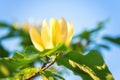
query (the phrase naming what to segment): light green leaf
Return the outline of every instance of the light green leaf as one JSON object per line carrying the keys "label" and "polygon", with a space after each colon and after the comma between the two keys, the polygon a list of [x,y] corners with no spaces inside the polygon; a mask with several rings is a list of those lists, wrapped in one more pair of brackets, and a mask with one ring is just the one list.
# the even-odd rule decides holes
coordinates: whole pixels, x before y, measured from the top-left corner
{"label": "light green leaf", "polygon": [[54,80],[54,76],[51,71],[42,71],[40,75],[41,75],[42,79],[43,80]]}
{"label": "light green leaf", "polygon": [[41,56],[41,52],[40,52],[33,46],[27,46],[29,47],[25,48],[24,52],[23,52],[27,59],[28,58],[33,58],[37,59],[39,56],[40,54]]}
{"label": "light green leaf", "polygon": [[27,68],[21,69],[20,71],[15,73],[14,76],[10,76],[5,78],[4,76],[4,78],[0,78],[0,80],[24,80],[28,78],[29,76],[38,72],[38,68],[33,68],[29,67]]}
{"label": "light green leaf", "polygon": [[47,70],[46,71],[42,71],[40,75],[41,77],[42,75],[42,79],[45,80],[66,80],[64,78],[54,72]]}
{"label": "light green leaf", "polygon": [[25,79],[29,77],[29,76],[38,72],[38,68],[32,68],[28,67],[30,68],[26,68],[20,71],[17,75],[22,77],[22,79]]}
{"label": "light green leaf", "polygon": [[[23,68],[28,67],[32,62],[33,64],[34,60],[35,62],[38,57],[38,55],[34,54],[32,55],[34,56],[29,57],[29,58],[24,55],[26,54],[20,53],[15,53],[15,54],[12,58],[6,57],[0,59],[0,66],[1,68],[3,64],[4,67],[6,67],[1,70],[3,73],[3,69],[5,73],[5,70],[8,70],[9,74],[10,75],[4,75],[3,77],[7,76],[11,76],[12,75],[16,72]],[[1,77],[1,76],[0,75],[0,77]]]}
{"label": "light green leaf", "polygon": [[53,49],[50,50],[45,53],[43,51],[44,55],[49,55],[47,56],[53,55],[60,52],[66,51],[67,49],[64,43],[61,43]]}

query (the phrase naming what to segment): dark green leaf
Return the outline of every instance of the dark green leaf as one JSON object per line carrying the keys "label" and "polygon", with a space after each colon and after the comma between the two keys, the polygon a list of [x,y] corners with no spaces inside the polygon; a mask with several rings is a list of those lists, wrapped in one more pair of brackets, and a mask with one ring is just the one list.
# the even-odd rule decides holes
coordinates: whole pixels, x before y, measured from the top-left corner
{"label": "dark green leaf", "polygon": [[105,36],[102,38],[113,43],[120,45],[120,36],[116,37]]}
{"label": "dark green leaf", "polygon": [[84,51],[84,47],[80,42],[76,42],[78,43],[75,43],[71,45],[73,50],[79,51],[82,52]]}
{"label": "dark green leaf", "polygon": [[6,50],[0,45],[0,58],[4,57],[8,57],[9,56],[9,52]]}
{"label": "dark green leaf", "polygon": [[61,80],[65,80],[63,77],[57,74],[53,74],[53,75]]}
{"label": "dark green leaf", "polygon": [[54,80],[54,76],[51,71],[43,71],[42,73],[41,71],[41,76],[43,80]]}
{"label": "dark green leaf", "polygon": [[9,24],[4,22],[0,22],[0,27],[2,27],[11,26]]}
{"label": "dark green leaf", "polygon": [[96,51],[90,51],[87,55],[83,55],[80,53],[75,51],[71,51],[73,52],[70,52],[64,56],[57,59],[57,63],[60,65],[63,65],[71,70],[76,74],[82,77],[83,79],[84,80],[113,80],[113,77],[109,70],[100,54]]}
{"label": "dark green leaf", "polygon": [[103,48],[109,50],[110,50],[110,47],[108,45],[102,44],[98,44],[98,48],[101,47],[99,48]]}
{"label": "dark green leaf", "polygon": [[89,39],[90,35],[89,31],[85,30],[80,34],[80,38],[85,39]]}
{"label": "dark green leaf", "polygon": [[96,28],[89,31],[91,33],[95,33],[99,31],[103,28],[103,23],[101,22],[99,22],[97,27]]}

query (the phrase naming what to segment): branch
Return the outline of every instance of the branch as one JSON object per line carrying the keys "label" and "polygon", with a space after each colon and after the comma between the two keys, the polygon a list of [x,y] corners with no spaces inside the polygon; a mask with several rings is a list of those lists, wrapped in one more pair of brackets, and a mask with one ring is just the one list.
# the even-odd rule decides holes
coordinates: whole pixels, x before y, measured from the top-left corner
{"label": "branch", "polygon": [[44,71],[48,68],[53,64],[55,63],[55,59],[54,61],[52,61],[46,65],[46,63],[44,64],[43,65],[41,68],[39,68],[38,72],[30,75],[27,79],[26,77],[26,80],[29,80],[37,76],[40,72],[40,71]]}
{"label": "branch", "polygon": [[55,61],[51,61],[48,65],[47,63],[47,66],[43,67],[41,70],[43,71],[50,67],[51,65],[55,63]]}

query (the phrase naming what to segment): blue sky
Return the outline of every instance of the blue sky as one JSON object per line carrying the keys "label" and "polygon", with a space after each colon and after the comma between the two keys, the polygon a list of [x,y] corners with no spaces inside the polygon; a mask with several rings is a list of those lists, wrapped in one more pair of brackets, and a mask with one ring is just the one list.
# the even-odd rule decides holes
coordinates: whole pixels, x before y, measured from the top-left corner
{"label": "blue sky", "polygon": [[[101,35],[105,34],[109,34],[113,36],[117,36],[120,35],[120,0],[0,0],[0,21],[6,21],[10,23],[12,23],[15,21],[19,22],[20,25],[23,22],[27,21],[31,18],[33,18],[35,22],[41,21],[41,20],[45,19],[49,20],[52,17],[54,17],[58,19],[62,16],[66,18],[65,19],[69,21],[69,20],[72,21],[75,27],[75,34],[76,34],[81,31],[85,28],[94,28],[92,27],[96,26],[97,22],[102,21],[109,17],[110,19],[110,21],[108,22],[104,31],[102,31]],[[111,51],[104,51],[105,60],[109,68],[116,80],[120,80],[120,68],[119,70],[120,65],[118,61],[119,61],[120,53],[119,55],[120,50],[120,46],[115,46],[111,45],[112,47]],[[78,80],[77,77],[76,80]]]}

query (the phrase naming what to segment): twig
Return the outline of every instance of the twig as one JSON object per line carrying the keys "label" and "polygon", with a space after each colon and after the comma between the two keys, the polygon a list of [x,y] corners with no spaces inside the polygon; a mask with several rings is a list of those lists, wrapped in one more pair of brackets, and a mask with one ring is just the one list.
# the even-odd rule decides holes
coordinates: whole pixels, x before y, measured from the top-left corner
{"label": "twig", "polygon": [[50,63],[46,64],[47,63],[43,64],[43,65],[38,71],[37,73],[32,74],[27,78],[25,79],[28,80],[29,80],[37,76],[40,72],[40,71],[44,71],[48,68],[53,64],[55,63],[55,60],[51,61]]}
{"label": "twig", "polygon": [[55,61],[51,61],[48,65],[47,63],[47,66],[44,67],[40,70],[44,71],[45,70],[53,64],[55,63]]}
{"label": "twig", "polygon": [[42,67],[41,66],[40,70],[46,66],[47,64],[48,63],[44,63]]}

